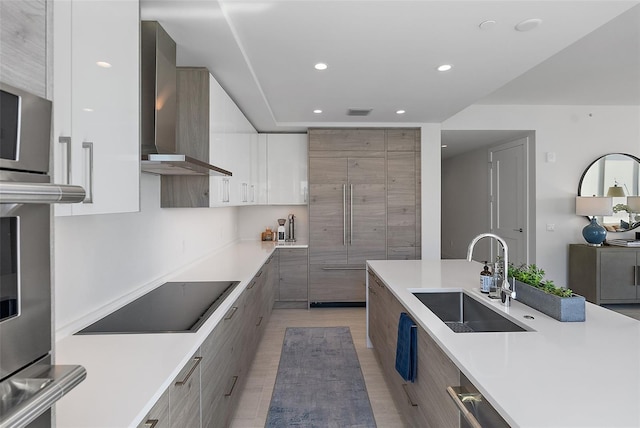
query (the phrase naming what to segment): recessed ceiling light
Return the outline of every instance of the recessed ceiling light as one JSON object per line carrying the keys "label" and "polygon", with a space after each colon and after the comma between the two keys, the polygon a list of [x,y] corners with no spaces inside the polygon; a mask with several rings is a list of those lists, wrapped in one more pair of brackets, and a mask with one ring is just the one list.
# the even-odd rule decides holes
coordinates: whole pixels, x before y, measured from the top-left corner
{"label": "recessed ceiling light", "polygon": [[400,115],[405,113],[405,110],[397,110],[396,113]]}
{"label": "recessed ceiling light", "polygon": [[439,66],[438,65],[437,70],[442,72],[451,70],[452,69],[452,65],[448,64],[443,64]]}
{"label": "recessed ceiling light", "polygon": [[317,70],[326,70],[328,67],[326,63],[318,63],[313,67]]}
{"label": "recessed ceiling light", "polygon": [[449,147],[445,144],[442,144],[441,147],[442,148],[446,148]]}
{"label": "recessed ceiling light", "polygon": [[104,61],[99,61],[95,63],[100,67],[105,68],[110,68],[113,66],[109,63]]}
{"label": "recessed ceiling light", "polygon": [[313,113],[317,114],[321,114],[322,112],[322,110],[320,109],[317,109],[313,110]]}
{"label": "recessed ceiling light", "polygon": [[515,30],[522,32],[528,31],[532,30],[536,28],[542,23],[542,19],[533,18],[535,19],[528,19],[521,22],[515,25]]}

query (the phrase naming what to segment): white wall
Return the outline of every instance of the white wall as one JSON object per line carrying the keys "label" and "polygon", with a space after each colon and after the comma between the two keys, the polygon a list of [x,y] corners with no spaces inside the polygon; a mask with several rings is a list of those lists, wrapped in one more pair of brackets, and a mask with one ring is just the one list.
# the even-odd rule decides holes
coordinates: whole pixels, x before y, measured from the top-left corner
{"label": "white wall", "polygon": [[191,264],[214,251],[218,250],[238,239],[237,208],[160,209],[160,177],[141,173],[141,211],[137,213],[68,217],[56,217],[54,225],[54,275],[56,340],[74,332],[94,321],[145,291],[164,282],[163,277]]}
{"label": "white wall", "polygon": [[441,128],[440,124],[422,124],[421,129],[421,199],[422,203],[421,218],[421,246],[422,260],[440,260],[441,242],[441,229],[440,225],[441,219]]}
{"label": "white wall", "polygon": [[[488,148],[480,148],[451,158],[443,159],[442,164],[442,246],[442,258],[465,258],[469,243],[477,234],[490,231],[489,200],[489,175]],[[491,260],[490,253],[490,241],[485,239],[480,241],[474,250],[474,260]]]}
{"label": "white wall", "polygon": [[[474,105],[462,111],[442,124],[442,130],[534,130],[536,138],[535,152],[536,222],[536,263],[546,271],[548,278],[562,285],[567,283],[568,273],[568,244],[584,242],[580,232],[586,224],[584,218],[575,215],[575,199],[579,180],[585,168],[594,160],[605,153],[622,152],[640,156],[640,106],[532,106],[518,105],[508,106],[486,105]],[[545,161],[548,152],[556,153],[556,162],[552,163]],[[548,223],[555,225],[555,232],[546,231]],[[621,237],[629,234],[615,234]]]}

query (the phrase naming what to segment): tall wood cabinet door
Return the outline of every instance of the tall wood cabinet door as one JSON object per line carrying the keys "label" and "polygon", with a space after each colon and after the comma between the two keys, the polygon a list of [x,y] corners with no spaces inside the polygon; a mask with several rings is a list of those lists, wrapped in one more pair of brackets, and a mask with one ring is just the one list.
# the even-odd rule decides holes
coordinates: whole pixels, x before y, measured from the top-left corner
{"label": "tall wood cabinet door", "polygon": [[600,282],[601,280],[600,295],[600,299],[636,299],[637,295],[636,288],[637,252],[621,250],[622,251],[600,251]]}
{"label": "tall wood cabinet door", "polygon": [[309,158],[310,187],[309,220],[311,226],[309,240],[310,264],[345,264],[347,260],[347,233],[346,228],[347,224],[347,158]]}
{"label": "tall wood cabinet door", "polygon": [[416,189],[415,152],[390,152],[387,159],[388,207],[388,237],[387,242],[390,249],[395,249],[389,253],[401,255],[402,254],[409,255],[416,246],[416,230],[417,222],[416,199]]}
{"label": "tall wood cabinet door", "polygon": [[385,158],[348,158],[349,195],[348,232],[348,264],[360,265],[364,266],[367,260],[386,259],[386,201]]}

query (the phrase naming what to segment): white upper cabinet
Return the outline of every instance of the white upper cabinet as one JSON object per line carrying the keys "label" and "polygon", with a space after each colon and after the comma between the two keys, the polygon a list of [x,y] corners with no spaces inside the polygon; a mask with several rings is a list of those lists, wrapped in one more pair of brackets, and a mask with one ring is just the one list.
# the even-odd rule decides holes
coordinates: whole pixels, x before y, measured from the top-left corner
{"label": "white upper cabinet", "polygon": [[267,150],[267,204],[272,205],[285,205],[308,204],[308,151],[307,134],[266,134]]}
{"label": "white upper cabinet", "polygon": [[139,211],[140,150],[139,99],[139,39],[140,27],[139,4],[137,0],[106,1],[101,0],[55,0],[53,4],[54,52],[54,80],[53,103],[54,109],[53,134],[55,182],[81,185],[87,190],[87,198],[83,204],[56,205],[56,215],[81,215],[132,212]]}
{"label": "white upper cabinet", "polygon": [[253,156],[257,156],[257,132],[238,107],[218,83],[212,75],[209,79],[210,87],[210,142],[211,146],[210,155],[210,163],[232,172],[232,177],[212,176],[210,185],[211,191],[210,206],[239,206],[257,204],[256,184],[252,180],[257,174],[253,169],[258,166]]}

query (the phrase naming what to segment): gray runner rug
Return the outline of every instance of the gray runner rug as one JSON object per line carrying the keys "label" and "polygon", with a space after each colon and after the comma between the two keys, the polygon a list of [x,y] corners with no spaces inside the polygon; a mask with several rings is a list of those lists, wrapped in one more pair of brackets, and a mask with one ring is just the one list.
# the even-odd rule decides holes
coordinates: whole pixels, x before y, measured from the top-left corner
{"label": "gray runner rug", "polygon": [[366,387],[349,327],[315,327],[311,328],[287,328],[285,336],[274,389],[265,427],[270,428],[295,427],[347,427],[370,428],[376,426]]}

